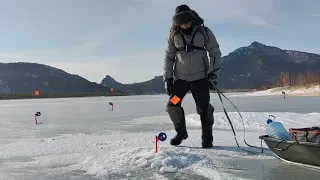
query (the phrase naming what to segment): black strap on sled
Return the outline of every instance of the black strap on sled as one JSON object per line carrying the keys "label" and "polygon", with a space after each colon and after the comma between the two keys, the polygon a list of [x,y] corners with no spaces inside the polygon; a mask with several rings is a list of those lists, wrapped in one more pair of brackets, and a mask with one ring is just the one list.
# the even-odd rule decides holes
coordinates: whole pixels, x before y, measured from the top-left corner
{"label": "black strap on sled", "polygon": [[277,143],[277,144],[274,148],[275,150],[280,151],[285,151],[289,149],[289,147],[293,146],[294,145],[299,143],[299,140],[298,140],[293,143],[292,143],[285,148],[285,149],[277,147],[282,143],[286,141],[285,140],[281,140],[281,141]]}
{"label": "black strap on sled", "polygon": [[206,48],[202,47],[195,46],[193,45],[194,43],[194,39],[196,34],[199,29],[199,27],[194,33],[191,40],[189,44],[187,44],[186,40],[183,34],[183,33],[180,32],[183,40],[184,46],[182,47],[177,48],[179,52],[180,51],[191,52],[196,49],[197,50],[203,50]]}

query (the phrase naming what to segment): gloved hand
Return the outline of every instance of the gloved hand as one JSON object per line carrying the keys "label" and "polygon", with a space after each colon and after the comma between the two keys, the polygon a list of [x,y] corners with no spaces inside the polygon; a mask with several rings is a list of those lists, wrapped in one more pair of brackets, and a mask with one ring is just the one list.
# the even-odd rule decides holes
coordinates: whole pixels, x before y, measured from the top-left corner
{"label": "gloved hand", "polygon": [[215,74],[211,73],[209,73],[208,76],[209,89],[211,90],[215,90],[215,89],[210,81],[212,81],[216,87],[217,83],[217,76]]}
{"label": "gloved hand", "polygon": [[168,96],[169,95],[170,96],[172,92],[171,90],[173,85],[173,78],[169,78],[171,79],[167,79],[165,82],[165,88]]}

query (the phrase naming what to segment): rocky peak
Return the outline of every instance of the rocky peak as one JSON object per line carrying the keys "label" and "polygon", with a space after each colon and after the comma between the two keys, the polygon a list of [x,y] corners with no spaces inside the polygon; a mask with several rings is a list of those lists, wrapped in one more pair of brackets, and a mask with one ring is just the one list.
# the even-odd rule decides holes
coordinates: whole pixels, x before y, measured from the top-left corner
{"label": "rocky peak", "polygon": [[102,80],[100,84],[104,86],[108,86],[113,87],[115,88],[123,85],[123,84],[118,82],[113,78],[109,75],[106,75],[104,79]]}
{"label": "rocky peak", "polygon": [[252,48],[263,48],[267,47],[267,46],[259,42],[255,41],[253,42],[247,47]]}

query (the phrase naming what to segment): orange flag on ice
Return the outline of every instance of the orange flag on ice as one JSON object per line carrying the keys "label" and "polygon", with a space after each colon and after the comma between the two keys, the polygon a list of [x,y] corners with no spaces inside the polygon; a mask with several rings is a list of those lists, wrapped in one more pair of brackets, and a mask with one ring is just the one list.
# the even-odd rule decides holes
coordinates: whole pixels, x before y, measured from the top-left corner
{"label": "orange flag on ice", "polygon": [[34,93],[35,96],[38,96],[40,94],[38,90],[35,90]]}

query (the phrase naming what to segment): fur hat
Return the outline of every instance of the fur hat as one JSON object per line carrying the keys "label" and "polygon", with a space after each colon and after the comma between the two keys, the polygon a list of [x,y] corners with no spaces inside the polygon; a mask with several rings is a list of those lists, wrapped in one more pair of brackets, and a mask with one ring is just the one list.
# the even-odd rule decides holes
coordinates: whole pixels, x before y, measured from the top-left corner
{"label": "fur hat", "polygon": [[188,7],[190,6],[188,6],[184,4],[182,5],[177,6],[175,10],[175,14],[185,11],[188,11],[192,10]]}
{"label": "fur hat", "polygon": [[194,17],[191,11],[181,11],[183,12],[176,13],[173,18],[174,24],[179,25],[193,21]]}
{"label": "fur hat", "polygon": [[178,28],[179,30],[179,25],[183,23],[193,21],[194,24],[196,25],[200,25],[204,23],[204,20],[199,16],[197,12],[191,9],[187,5],[183,4],[176,7],[174,16],[173,17],[173,21],[172,25],[170,29],[170,31],[175,32]]}

